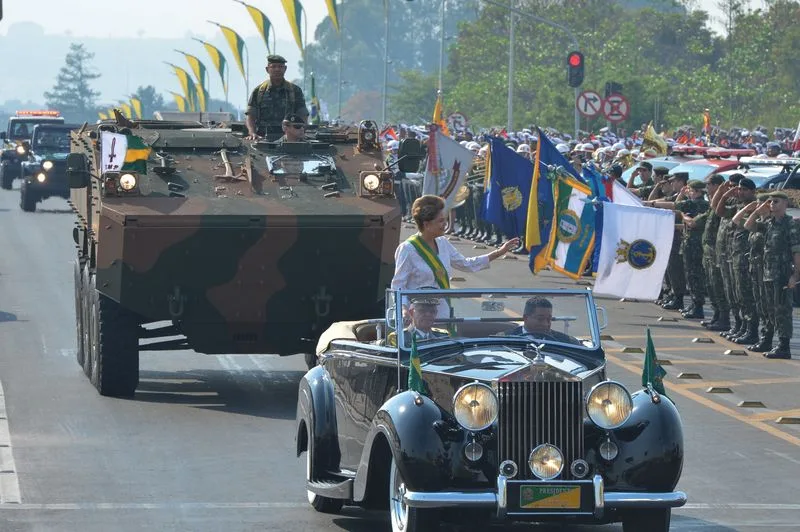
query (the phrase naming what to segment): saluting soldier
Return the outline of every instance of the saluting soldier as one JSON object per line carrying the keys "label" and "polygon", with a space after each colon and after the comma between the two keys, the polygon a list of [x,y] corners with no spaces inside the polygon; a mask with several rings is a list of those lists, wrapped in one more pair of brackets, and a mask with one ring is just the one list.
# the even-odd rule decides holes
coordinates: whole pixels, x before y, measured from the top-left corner
{"label": "saluting soldier", "polygon": [[703,267],[703,251],[702,238],[706,221],[704,215],[709,210],[709,202],[704,198],[705,190],[705,182],[698,180],[690,180],[684,190],[687,199],[675,204],[675,210],[681,213],[684,225],[683,238],[681,244],[681,250],[687,282],[692,301],[692,305],[682,313],[684,317],[702,319],[704,315],[703,311],[706,291]]}
{"label": "saluting soldier", "polygon": [[[744,213],[738,221],[734,215],[732,226],[731,255],[731,267],[733,275],[735,289],[737,294],[742,318],[745,323],[742,328],[745,330],[738,335],[730,338],[733,342],[744,345],[750,345],[758,340],[758,327],[759,323],[753,287],[751,282],[749,261],[748,256],[750,247],[749,240],[750,232],[743,227],[745,219]],[[749,178],[740,179],[738,189],[737,214],[755,200],[755,183]]]}
{"label": "saluting soldier", "polygon": [[732,271],[729,260],[731,228],[732,218],[738,210],[736,206],[739,180],[744,179],[744,174],[734,173],[721,187],[717,194],[721,194],[719,201],[715,203],[715,212],[720,218],[716,244],[717,255],[717,263],[720,269],[725,296],[733,315],[734,321],[729,329],[720,333],[723,337],[735,336],[741,330],[744,323],[741,317],[738,301],[734,286]]}
{"label": "saluting soldier", "polygon": [[253,90],[248,101],[246,124],[249,133],[246,138],[251,140],[269,134],[271,129],[275,134],[280,130],[284,117],[293,114],[301,117],[305,123],[309,114],[301,88],[285,79],[286,59],[279,55],[268,55],[266,68],[269,78]]}
{"label": "saluting soldier", "polygon": [[788,197],[785,192],[776,191],[768,194],[769,201],[759,206],[750,214],[744,226],[749,230],[754,229],[760,216],[770,215],[766,223],[764,257],[764,280],[767,310],[770,323],[778,337],[778,344],[771,350],[763,354],[768,359],[791,359],[790,342],[793,333],[792,317],[793,290],[800,280],[800,222],[787,215]]}
{"label": "saluting soldier", "polygon": [[720,174],[713,174],[705,179],[708,196],[711,204],[706,214],[702,215],[705,219],[705,228],[702,235],[703,255],[703,265],[706,283],[706,291],[712,304],[713,316],[709,321],[701,321],[701,325],[713,331],[727,331],[730,327],[730,310],[724,289],[722,278],[716,255],[716,245],[720,219],[716,212],[716,204],[720,201],[724,191],[720,188],[724,180]]}
{"label": "saluting soldier", "polygon": [[[764,274],[764,251],[767,216],[761,215],[749,235],[749,261],[750,273],[760,326],[758,341],[746,347],[748,350],[756,352],[768,352],[772,347],[772,339],[774,332],[766,306],[767,297],[763,280]],[[755,209],[769,201],[769,196],[765,194],[758,194],[755,201],[746,206],[743,210],[744,214],[737,213],[735,220],[741,217],[743,226],[749,216]]]}

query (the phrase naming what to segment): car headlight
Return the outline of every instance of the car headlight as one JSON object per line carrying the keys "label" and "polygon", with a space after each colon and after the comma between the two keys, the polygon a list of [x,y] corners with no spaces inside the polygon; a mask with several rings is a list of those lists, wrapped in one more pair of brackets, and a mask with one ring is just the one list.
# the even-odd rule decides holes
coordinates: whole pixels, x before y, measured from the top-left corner
{"label": "car headlight", "polygon": [[558,448],[550,444],[541,444],[532,451],[529,458],[529,466],[533,474],[538,478],[542,480],[550,480],[558,476],[563,469],[564,463],[563,455]]}
{"label": "car headlight", "polygon": [[44,183],[46,179],[46,174],[42,172],[41,172],[37,174],[36,178],[39,183]]}
{"label": "car headlight", "polygon": [[493,390],[487,385],[475,382],[463,386],[455,393],[453,401],[453,412],[458,423],[464,428],[471,431],[480,431],[490,426],[498,417],[498,400]]}
{"label": "car headlight", "polygon": [[128,191],[133,190],[136,186],[137,180],[135,175],[128,173],[121,175],[119,179],[119,184],[123,191]]}
{"label": "car headlight", "polygon": [[16,153],[20,155],[24,155],[26,152],[25,146],[19,145],[16,148]]}
{"label": "car headlight", "polygon": [[42,164],[42,169],[46,171],[48,171],[52,169],[54,165],[54,163],[53,162],[48,160],[49,161],[44,161]]}
{"label": "car headlight", "polygon": [[605,381],[594,386],[587,397],[586,405],[589,417],[599,427],[605,429],[614,429],[624,424],[632,414],[633,403],[630,394],[621,384],[611,381]]}

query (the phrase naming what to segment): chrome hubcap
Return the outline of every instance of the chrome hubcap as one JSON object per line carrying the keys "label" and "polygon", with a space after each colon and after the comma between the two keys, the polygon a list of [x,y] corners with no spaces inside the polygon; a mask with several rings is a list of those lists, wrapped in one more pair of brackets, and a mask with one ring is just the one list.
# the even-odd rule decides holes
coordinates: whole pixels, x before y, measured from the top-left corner
{"label": "chrome hubcap", "polygon": [[390,484],[391,488],[390,497],[390,507],[392,524],[395,530],[405,530],[408,522],[408,509],[404,502],[404,497],[406,490],[404,483],[393,461],[392,463],[390,478]]}

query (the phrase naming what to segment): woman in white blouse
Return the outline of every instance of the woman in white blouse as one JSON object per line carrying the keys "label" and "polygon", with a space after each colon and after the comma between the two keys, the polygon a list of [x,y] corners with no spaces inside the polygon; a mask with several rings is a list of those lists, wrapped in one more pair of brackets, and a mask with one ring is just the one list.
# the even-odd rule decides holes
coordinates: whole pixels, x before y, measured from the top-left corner
{"label": "woman in white blouse", "polygon": [[[513,238],[494,251],[477,257],[466,258],[445,238],[446,220],[444,210],[445,204],[443,199],[434,195],[425,195],[418,198],[413,204],[411,213],[419,232],[400,244],[395,253],[395,272],[391,284],[391,289],[419,289],[425,287],[437,287],[441,289],[450,289],[449,280],[453,268],[463,271],[474,272],[488,268],[491,261],[502,256],[519,245],[519,238]],[[446,316],[448,312],[447,301],[441,300],[439,312],[439,316]]]}

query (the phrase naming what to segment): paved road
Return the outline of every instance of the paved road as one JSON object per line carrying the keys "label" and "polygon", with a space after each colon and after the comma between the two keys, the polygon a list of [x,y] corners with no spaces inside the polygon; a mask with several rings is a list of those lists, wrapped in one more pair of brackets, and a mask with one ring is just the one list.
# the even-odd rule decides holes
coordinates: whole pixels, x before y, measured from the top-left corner
{"label": "paved road", "polygon": [[[22,213],[17,191],[0,191],[0,456],[0,531],[192,531],[316,530],[375,531],[387,528],[382,515],[349,508],[336,517],[313,513],[305,502],[302,461],[294,458],[293,426],[297,384],[305,368],[301,357],[195,355],[191,352],[142,353],[140,388],[132,400],[101,398],[88,383],[74,359],[75,348],[71,229],[74,220],[65,202],[56,199],[40,204],[39,213]],[[714,336],[714,344],[692,343],[693,338],[707,336],[699,326],[682,321],[657,321],[660,316],[675,317],[651,304],[606,300],[610,321],[608,346],[611,375],[632,386],[639,380],[642,354],[623,352],[623,347],[643,347],[644,326],[652,328],[659,356],[672,362],[666,387],[681,409],[687,440],[687,460],[680,488],[689,493],[691,505],[674,513],[673,530],[742,531],[797,529],[800,516],[797,488],[800,475],[800,425],[778,425],[777,417],[800,417],[800,361],[767,361],[755,356],[725,356],[722,351],[732,346]],[[546,273],[533,279],[522,260],[500,260],[490,270],[469,276],[454,285],[575,287],[575,282]],[[738,408],[742,400],[762,400],[767,408]],[[730,387],[731,394],[709,394],[707,387]],[[463,252],[478,253],[470,243],[457,241]],[[702,379],[677,379],[680,373],[699,373]],[[511,530],[553,530],[557,527],[515,527]],[[620,531],[619,525],[578,530]]]}

